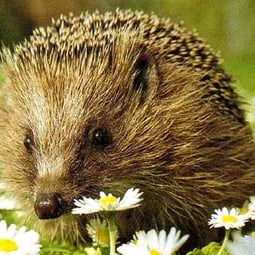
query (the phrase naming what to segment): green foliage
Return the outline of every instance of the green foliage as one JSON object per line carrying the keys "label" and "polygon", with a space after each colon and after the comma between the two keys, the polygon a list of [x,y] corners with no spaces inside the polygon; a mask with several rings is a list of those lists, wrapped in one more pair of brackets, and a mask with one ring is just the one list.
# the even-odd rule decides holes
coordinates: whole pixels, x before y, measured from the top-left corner
{"label": "green foliage", "polygon": [[226,59],[224,66],[228,73],[232,75],[235,82],[235,86],[240,95],[243,102],[243,107],[246,111],[247,119],[250,123],[254,133],[255,131],[255,71],[254,73],[255,67],[255,54],[249,54],[245,55],[234,55]]}
{"label": "green foliage", "polygon": [[14,223],[12,222],[16,222],[17,217],[17,213],[15,211],[11,210],[0,210],[0,220],[4,220],[3,219],[9,224]]}
{"label": "green foliage", "polygon": [[[202,249],[204,255],[216,255],[218,251],[219,251],[221,247],[219,243],[213,242],[210,243],[206,246],[203,248]],[[225,250],[220,254],[223,255],[229,255],[227,251]]]}
{"label": "green foliage", "polygon": [[194,250],[187,253],[186,255],[205,255],[202,250],[195,248]]}
{"label": "green foliage", "polygon": [[109,248],[96,247],[90,246],[81,247],[77,248],[77,246],[72,246],[72,245],[68,243],[64,243],[58,244],[60,243],[54,243],[44,242],[43,244],[42,242],[43,247],[40,253],[42,255],[109,255]]}
{"label": "green foliage", "polygon": [[[197,249],[197,248],[192,251],[189,252],[185,255],[217,255],[221,247],[222,246],[218,243],[214,242],[210,242],[209,244],[204,247],[200,250],[201,249]],[[229,255],[229,253],[225,250],[220,254],[223,255]]]}
{"label": "green foliage", "polygon": [[40,253],[42,255],[78,255],[90,255],[82,249],[76,249],[78,248],[67,244],[49,244],[45,243],[44,245],[43,243],[43,247]]}
{"label": "green foliage", "polygon": [[[11,210],[1,210],[1,207],[0,210],[0,220],[4,220],[9,224],[16,222],[16,220],[18,217],[17,211]],[[3,194],[3,193],[0,189],[0,199],[1,197]]]}

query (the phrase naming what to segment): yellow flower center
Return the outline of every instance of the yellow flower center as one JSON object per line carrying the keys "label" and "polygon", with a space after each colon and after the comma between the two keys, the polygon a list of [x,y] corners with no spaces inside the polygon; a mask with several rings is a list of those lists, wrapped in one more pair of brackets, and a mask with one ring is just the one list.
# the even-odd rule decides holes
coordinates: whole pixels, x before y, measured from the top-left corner
{"label": "yellow flower center", "polygon": [[109,240],[109,233],[107,229],[100,229],[96,230],[96,235],[97,243],[103,245],[109,245],[110,241]]}
{"label": "yellow flower center", "polygon": [[149,250],[149,254],[152,255],[161,255],[161,253],[154,249],[150,249],[152,250]]}
{"label": "yellow flower center", "polygon": [[17,250],[18,250],[18,244],[14,241],[10,239],[0,239],[0,252],[11,252]]}
{"label": "yellow flower center", "polygon": [[222,221],[225,223],[233,223],[237,222],[238,219],[237,216],[233,215],[223,215],[222,217]]}
{"label": "yellow flower center", "polygon": [[241,207],[240,210],[240,214],[244,214],[248,212],[248,208],[246,207]]}
{"label": "yellow flower center", "polygon": [[103,197],[99,199],[99,203],[101,204],[103,208],[108,208],[108,206],[114,204],[112,203],[116,202],[117,198],[113,196],[110,194],[110,195]]}

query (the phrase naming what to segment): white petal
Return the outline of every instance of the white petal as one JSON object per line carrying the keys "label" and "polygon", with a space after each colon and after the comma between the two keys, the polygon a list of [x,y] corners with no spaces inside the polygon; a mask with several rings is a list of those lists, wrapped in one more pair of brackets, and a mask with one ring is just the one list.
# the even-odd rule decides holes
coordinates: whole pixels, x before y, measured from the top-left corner
{"label": "white petal", "polygon": [[12,239],[14,236],[16,232],[16,225],[15,224],[11,224],[8,228],[7,233],[7,238],[8,238]]}
{"label": "white petal", "polygon": [[74,205],[78,206],[72,209],[72,214],[88,214],[98,212],[102,210],[102,208],[98,201],[90,198],[83,197],[82,199],[76,200],[75,199]]}
{"label": "white petal", "polygon": [[100,198],[106,197],[107,195],[103,192],[101,190],[100,194]]}
{"label": "white petal", "polygon": [[129,188],[120,202],[118,208],[120,210],[129,209],[127,208],[132,208],[136,207],[140,205],[139,203],[144,199],[141,197],[143,193],[139,193],[139,189]]}
{"label": "white petal", "polygon": [[149,255],[148,250],[143,248],[139,247],[136,245],[132,243],[128,244],[124,244],[117,248],[117,250],[120,254],[125,255]]}
{"label": "white petal", "polygon": [[[173,226],[170,230],[169,234],[168,234],[165,246],[165,250],[167,250],[169,254],[172,254],[174,251],[174,245],[176,237],[176,228],[174,227]],[[178,236],[177,237],[181,234],[177,232]]]}
{"label": "white petal", "polygon": [[182,245],[186,242],[189,236],[190,235],[184,235],[184,236],[180,238],[181,232],[182,231],[177,231],[176,228],[172,227],[168,235],[166,244],[165,249],[163,254],[165,255],[174,253],[179,250]]}
{"label": "white petal", "polygon": [[137,240],[137,246],[142,247],[146,249],[147,249],[147,235],[145,231],[138,231],[137,233],[136,231],[135,238],[133,239]]}
{"label": "white petal", "polygon": [[0,197],[0,209],[5,210],[14,210],[17,206],[15,201],[8,198],[2,195]]}
{"label": "white petal", "polygon": [[159,251],[162,251],[160,252],[164,251],[166,244],[167,237],[166,232],[165,230],[161,230],[159,233],[159,239],[158,237],[159,245]]}
{"label": "white petal", "polygon": [[234,215],[232,216],[238,215],[238,213],[235,208],[232,208],[229,213],[229,215]]}
{"label": "white petal", "polygon": [[155,229],[153,229],[147,232],[147,240],[149,249],[154,249],[158,251],[159,251],[159,246],[158,235]]}

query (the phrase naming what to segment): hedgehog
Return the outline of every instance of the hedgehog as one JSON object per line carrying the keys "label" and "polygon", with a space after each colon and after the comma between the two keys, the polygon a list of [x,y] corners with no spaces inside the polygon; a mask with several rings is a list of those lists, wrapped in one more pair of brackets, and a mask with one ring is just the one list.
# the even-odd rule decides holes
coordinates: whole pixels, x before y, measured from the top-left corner
{"label": "hedgehog", "polygon": [[84,215],[72,215],[73,201],[83,196],[97,198],[100,190],[120,196],[130,187],[139,188],[143,193],[144,201],[140,207],[118,213],[116,221],[120,231],[120,240],[128,240],[136,230],[167,229],[173,226],[190,235],[188,243],[191,247],[204,245],[208,240],[217,240],[218,234],[208,228],[208,220],[214,209],[226,206],[240,206],[253,192],[255,181],[255,148],[250,128],[245,119],[241,101],[233,86],[232,78],[225,72],[218,56],[196,33],[187,31],[183,26],[166,19],[136,11],[118,9],[112,12],[63,16],[53,21],[51,27],[35,29],[30,38],[15,46],[13,50],[4,47],[1,54],[4,77],[0,105],[0,133],[2,172],[2,180],[6,185],[6,192],[15,199],[24,213],[26,222],[32,222],[42,233],[47,233],[50,239],[67,240],[75,244],[87,242],[86,224],[89,218]]}

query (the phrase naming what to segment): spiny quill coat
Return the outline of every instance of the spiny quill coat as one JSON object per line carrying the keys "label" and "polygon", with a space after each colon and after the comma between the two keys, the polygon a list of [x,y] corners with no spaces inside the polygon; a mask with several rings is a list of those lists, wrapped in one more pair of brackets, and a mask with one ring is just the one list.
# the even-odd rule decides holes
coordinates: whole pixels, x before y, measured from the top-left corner
{"label": "spiny quill coat", "polygon": [[29,220],[35,221],[39,228],[45,227],[52,238],[64,238],[75,242],[80,239],[86,239],[85,217],[74,216],[69,213],[73,205],[73,200],[83,195],[97,198],[99,191],[111,192],[119,196],[131,187],[139,188],[145,193],[142,207],[119,214],[118,219],[122,239],[129,238],[136,229],[168,228],[174,224],[185,233],[191,234],[190,245],[202,245],[214,236],[206,223],[214,209],[224,206],[239,206],[254,192],[255,176],[255,151],[251,132],[239,107],[239,100],[231,85],[231,79],[223,70],[216,55],[198,36],[167,20],[137,12],[117,10],[103,15],[97,13],[66,17],[62,16],[49,27],[36,30],[30,38],[14,48],[14,53],[4,48],[2,56],[5,75],[1,101],[0,122],[0,135],[3,170],[3,179],[7,186],[8,193],[17,200]]}

